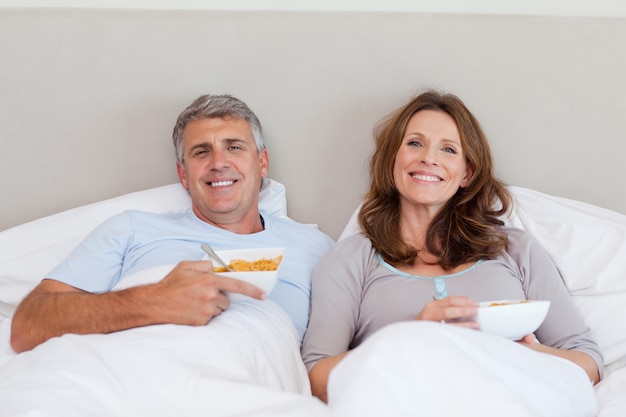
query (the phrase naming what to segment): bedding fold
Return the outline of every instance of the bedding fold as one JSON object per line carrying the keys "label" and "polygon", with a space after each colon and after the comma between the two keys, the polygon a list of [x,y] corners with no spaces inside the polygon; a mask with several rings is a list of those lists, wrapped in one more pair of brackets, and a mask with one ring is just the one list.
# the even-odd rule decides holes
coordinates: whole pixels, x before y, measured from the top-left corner
{"label": "bedding fold", "polygon": [[49,340],[31,351],[17,355],[7,352],[9,319],[1,324],[3,344],[0,350],[0,416],[40,415],[45,416],[194,416],[200,415],[225,416],[278,416],[282,415],[323,416],[329,411],[322,403],[310,396],[310,388],[304,366],[300,358],[297,334],[287,315],[274,302],[250,300],[232,303],[230,308],[204,326],[155,325],[103,335],[67,335]]}

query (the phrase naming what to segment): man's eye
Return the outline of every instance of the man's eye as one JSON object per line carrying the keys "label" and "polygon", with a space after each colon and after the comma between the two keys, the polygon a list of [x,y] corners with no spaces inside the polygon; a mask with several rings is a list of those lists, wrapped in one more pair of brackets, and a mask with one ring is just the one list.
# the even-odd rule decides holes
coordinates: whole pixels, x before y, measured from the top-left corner
{"label": "man's eye", "polygon": [[202,150],[196,150],[193,154],[194,157],[200,157],[204,156],[208,154],[208,150],[204,149],[200,149]]}
{"label": "man's eye", "polygon": [[241,150],[242,148],[241,146],[237,145],[231,145],[227,148],[230,150],[236,151],[237,150]]}

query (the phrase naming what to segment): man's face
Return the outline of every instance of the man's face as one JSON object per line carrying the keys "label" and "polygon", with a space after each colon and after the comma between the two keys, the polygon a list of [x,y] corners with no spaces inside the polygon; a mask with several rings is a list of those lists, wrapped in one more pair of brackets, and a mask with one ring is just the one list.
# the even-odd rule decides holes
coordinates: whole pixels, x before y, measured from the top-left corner
{"label": "man's face", "polygon": [[250,228],[259,223],[258,200],[261,181],[268,174],[268,157],[266,149],[258,153],[252,132],[246,120],[227,117],[195,120],[187,124],[183,134],[183,164],[176,167],[182,184],[190,193],[194,213],[201,219],[209,223],[237,233],[251,233]]}

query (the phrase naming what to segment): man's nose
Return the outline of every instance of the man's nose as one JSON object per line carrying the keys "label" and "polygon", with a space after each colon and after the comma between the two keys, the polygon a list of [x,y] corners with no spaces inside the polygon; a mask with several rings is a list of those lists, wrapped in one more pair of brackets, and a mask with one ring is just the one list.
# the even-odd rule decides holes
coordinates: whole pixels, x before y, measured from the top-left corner
{"label": "man's nose", "polygon": [[229,165],[229,161],[228,156],[226,152],[222,150],[216,150],[212,153],[211,158],[211,168],[213,169],[220,170]]}

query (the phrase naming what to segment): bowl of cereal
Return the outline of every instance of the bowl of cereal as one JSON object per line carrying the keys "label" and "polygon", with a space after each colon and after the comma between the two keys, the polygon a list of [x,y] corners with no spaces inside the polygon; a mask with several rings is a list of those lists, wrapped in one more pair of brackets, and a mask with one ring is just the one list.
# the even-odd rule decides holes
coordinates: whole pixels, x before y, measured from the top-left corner
{"label": "bowl of cereal", "polygon": [[[252,284],[260,288],[269,294],[277,283],[279,270],[284,252],[284,248],[253,248],[251,249],[240,249],[215,251],[218,256],[227,264],[232,271],[228,271],[223,267],[214,261],[214,269],[218,274],[238,279]],[[241,294],[226,292],[231,300],[242,299],[247,299],[247,296]],[[204,258],[211,260],[208,255]]]}
{"label": "bowl of cereal", "polygon": [[500,336],[513,340],[520,340],[525,336],[533,333],[543,322],[548,312],[550,305],[550,301],[534,300],[499,300],[493,301],[480,302],[476,318],[481,331]]}

